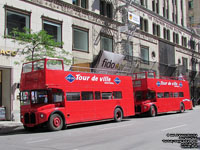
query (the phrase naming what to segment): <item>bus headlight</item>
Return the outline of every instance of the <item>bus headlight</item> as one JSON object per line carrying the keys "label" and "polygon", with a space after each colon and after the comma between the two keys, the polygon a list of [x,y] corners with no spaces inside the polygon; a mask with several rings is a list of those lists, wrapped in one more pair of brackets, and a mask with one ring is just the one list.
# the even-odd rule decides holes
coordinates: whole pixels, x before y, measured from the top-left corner
{"label": "bus headlight", "polygon": [[40,117],[43,118],[44,118],[44,114],[40,114]]}
{"label": "bus headlight", "polygon": [[144,109],[147,109],[147,106],[144,106]]}
{"label": "bus headlight", "polygon": [[24,118],[22,114],[21,117],[22,120]]}

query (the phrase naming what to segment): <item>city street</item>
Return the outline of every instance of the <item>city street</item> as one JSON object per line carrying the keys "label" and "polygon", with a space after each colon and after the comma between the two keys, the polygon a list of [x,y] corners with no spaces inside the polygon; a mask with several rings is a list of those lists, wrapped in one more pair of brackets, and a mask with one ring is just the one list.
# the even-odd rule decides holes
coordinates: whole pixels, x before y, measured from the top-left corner
{"label": "city street", "polygon": [[[191,110],[187,111],[183,113],[172,113],[164,114],[154,117],[135,117],[127,118],[123,121],[119,123],[116,123],[112,121],[108,121],[104,122],[72,126],[68,127],[68,129],[55,132],[49,132],[45,130],[37,130],[33,132],[28,132],[21,128],[12,132],[8,134],[0,135],[0,141],[1,149],[14,150],[48,150],[52,149],[61,150],[176,150],[183,149],[180,147],[180,143],[166,143],[162,140],[171,140],[178,139],[177,134],[191,134],[195,135],[197,133],[200,138],[200,107],[198,106]],[[200,140],[198,137],[198,142]]]}

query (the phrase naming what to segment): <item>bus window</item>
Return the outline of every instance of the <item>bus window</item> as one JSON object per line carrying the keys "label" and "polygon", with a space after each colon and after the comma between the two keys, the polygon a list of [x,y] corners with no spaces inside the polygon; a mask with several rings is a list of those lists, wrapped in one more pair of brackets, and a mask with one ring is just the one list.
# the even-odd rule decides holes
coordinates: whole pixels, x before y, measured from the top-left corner
{"label": "bus window", "polygon": [[59,91],[53,93],[53,102],[62,102],[63,100],[63,92],[61,90],[57,90]]}
{"label": "bus window", "polygon": [[147,98],[148,100],[155,99],[155,91],[150,91],[150,89],[147,93]]}
{"label": "bus window", "polygon": [[33,63],[33,70],[35,71],[39,70],[43,70],[44,68],[44,60],[39,60],[41,61],[37,61]]}
{"label": "bus window", "polygon": [[60,60],[48,60],[47,63],[46,67],[47,69],[56,70],[62,70],[62,61]]}
{"label": "bus window", "polygon": [[122,92],[120,91],[114,91],[113,94],[113,99],[122,99]]}
{"label": "bus window", "polygon": [[67,101],[76,101],[80,100],[80,92],[68,92],[66,93]]}
{"label": "bus window", "polygon": [[25,92],[21,92],[20,95],[20,99],[21,105],[29,105],[30,103],[30,93],[27,91],[23,91]]}
{"label": "bus window", "polygon": [[99,91],[95,91],[95,100],[100,100],[101,99],[100,94],[100,92]]}
{"label": "bus window", "polygon": [[145,79],[146,77],[146,73],[145,72],[143,73],[138,73],[137,75],[137,79]]}
{"label": "bus window", "polygon": [[164,92],[164,98],[169,98],[169,92]]}
{"label": "bus window", "polygon": [[163,93],[159,92],[158,94],[157,92],[157,98],[163,98],[163,96],[164,98]]}
{"label": "bus window", "polygon": [[174,94],[174,97],[178,97],[179,95],[178,91],[177,93],[176,91]]}
{"label": "bus window", "polygon": [[41,104],[48,103],[48,98],[47,91],[45,90],[41,90],[39,91],[31,91],[31,100],[33,104]]}
{"label": "bus window", "polygon": [[28,64],[24,64],[22,70],[23,68],[23,73],[31,72],[32,70],[32,63],[26,63]]}
{"label": "bus window", "polygon": [[81,92],[82,101],[83,100],[93,100],[93,92],[89,92],[91,91],[87,92]]}
{"label": "bus window", "polygon": [[148,74],[148,78],[155,78],[154,73],[155,72],[148,72],[147,76]]}
{"label": "bus window", "polygon": [[112,92],[102,92],[102,99],[112,99]]}
{"label": "bus window", "polygon": [[179,92],[179,97],[184,97],[184,93],[183,92]]}

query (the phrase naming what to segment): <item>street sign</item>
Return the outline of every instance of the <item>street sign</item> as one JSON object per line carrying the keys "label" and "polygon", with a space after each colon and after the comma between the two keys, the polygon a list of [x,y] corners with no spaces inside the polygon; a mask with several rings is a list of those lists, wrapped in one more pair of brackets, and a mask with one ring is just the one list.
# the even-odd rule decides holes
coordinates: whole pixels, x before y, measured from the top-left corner
{"label": "street sign", "polygon": [[128,12],[128,20],[133,23],[137,25],[140,25],[140,16],[137,15],[130,12]]}

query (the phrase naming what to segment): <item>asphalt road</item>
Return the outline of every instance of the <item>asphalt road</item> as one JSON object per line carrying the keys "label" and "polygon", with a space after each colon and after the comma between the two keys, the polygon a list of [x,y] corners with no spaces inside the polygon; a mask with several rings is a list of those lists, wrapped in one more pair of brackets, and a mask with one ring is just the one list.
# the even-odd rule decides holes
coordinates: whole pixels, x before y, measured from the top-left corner
{"label": "asphalt road", "polygon": [[[13,150],[70,150],[181,150],[180,143],[176,143],[185,138],[189,138],[185,136],[191,133],[189,141],[191,143],[193,138],[197,140],[200,144],[200,106],[194,108],[194,110],[190,110],[183,113],[170,113],[157,116],[152,118],[150,117],[138,117],[126,118],[123,122],[117,123],[110,121],[81,125],[72,126],[67,129],[56,132],[49,132],[45,130],[37,130],[33,132],[27,132],[20,128],[8,134],[0,135],[0,149]],[[173,143],[169,143],[170,141],[174,140]],[[182,139],[179,138],[181,135]],[[196,134],[198,134],[198,139]],[[200,149],[200,147],[195,149]],[[185,141],[182,143],[186,143]]]}

